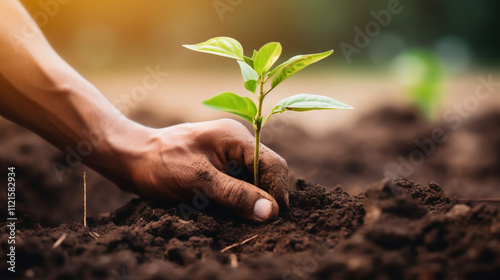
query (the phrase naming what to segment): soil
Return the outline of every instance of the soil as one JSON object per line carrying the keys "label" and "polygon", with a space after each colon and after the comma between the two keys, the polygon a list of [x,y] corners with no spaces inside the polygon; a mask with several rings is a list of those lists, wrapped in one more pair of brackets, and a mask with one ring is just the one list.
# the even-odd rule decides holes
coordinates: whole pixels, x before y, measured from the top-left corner
{"label": "soil", "polygon": [[[390,175],[394,178],[404,177],[424,185],[430,181],[439,183],[448,194],[453,196],[471,198],[500,197],[500,111],[487,111],[449,122],[439,121],[434,123],[424,119],[414,108],[394,107],[382,107],[361,116],[352,127],[336,130],[323,137],[312,137],[298,127],[284,129],[275,134],[274,140],[266,144],[285,158],[288,162],[292,177],[301,178],[318,183],[328,188],[340,184],[347,191],[354,194],[366,190],[367,186]],[[433,133],[443,131],[440,143],[433,141]],[[394,165],[398,165],[400,172],[395,172]]]}
{"label": "soil", "polygon": [[[58,182],[50,164],[54,161],[64,162],[64,155],[30,132],[9,123],[3,123],[0,132],[0,168],[5,171],[8,166],[16,166],[16,207],[18,220],[16,224],[16,273],[7,272],[8,232],[5,221],[7,212],[1,211],[0,248],[0,279],[314,279],[500,279],[500,210],[495,205],[455,199],[466,197],[500,197],[500,112],[491,112],[465,120],[457,129],[447,123],[430,124],[410,108],[400,109],[386,107],[378,109],[361,118],[354,129],[335,131],[323,139],[314,139],[296,127],[282,132],[274,142],[265,143],[286,158],[291,170],[290,210],[281,212],[278,219],[263,224],[253,223],[239,218],[212,204],[198,214],[186,216],[174,205],[160,204],[140,199],[119,191],[107,181],[83,165],[77,167]],[[387,162],[409,157],[419,147],[414,140],[430,139],[436,128],[444,130],[447,140],[436,144],[435,151],[426,157],[424,162],[406,174],[412,180],[385,178]],[[88,188],[89,228],[84,228],[81,220],[82,205],[76,201],[82,200],[82,175],[84,170],[89,173]],[[0,180],[5,181],[6,172],[1,172]],[[150,125],[167,125],[151,120]],[[6,194],[2,191],[0,198],[4,202]],[[307,180],[294,180],[300,176]]]}
{"label": "soil", "polygon": [[[6,270],[6,261],[1,262],[2,279],[142,279],[419,279],[498,279],[500,275],[500,217],[498,208],[482,204],[473,207],[459,203],[445,195],[437,184],[417,185],[407,180],[402,179],[391,182],[384,181],[372,187],[364,195],[350,196],[339,187],[330,192],[317,184],[297,181],[297,190],[290,192],[290,211],[282,212],[277,220],[263,224],[251,223],[240,219],[213,205],[200,214],[184,219],[175,206],[157,205],[152,202],[134,199],[108,217],[90,221],[88,230],[80,224],[63,224],[56,227],[43,227],[29,218],[23,218],[18,224],[16,245],[17,273],[12,274]],[[7,249],[5,225],[2,225],[2,251]],[[67,236],[58,247],[52,248],[61,235]]]}

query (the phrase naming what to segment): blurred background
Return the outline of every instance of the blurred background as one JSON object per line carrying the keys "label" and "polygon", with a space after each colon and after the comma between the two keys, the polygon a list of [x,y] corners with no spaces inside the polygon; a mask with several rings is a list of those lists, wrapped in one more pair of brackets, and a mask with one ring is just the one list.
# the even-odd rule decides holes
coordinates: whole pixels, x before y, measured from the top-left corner
{"label": "blurred background", "polygon": [[[426,1],[422,2],[387,0],[363,1],[315,1],[311,3],[296,0],[260,1],[231,0],[149,1],[145,3],[131,0],[88,1],[74,0],[44,0],[40,1],[23,1],[54,47],[66,60],[96,85],[113,101],[120,103],[121,96],[129,94],[135,86],[140,85],[149,67],[169,73],[169,77],[163,80],[140,101],[126,109],[141,109],[164,117],[170,114],[180,115],[194,108],[197,114],[184,114],[183,118],[193,121],[207,120],[219,114],[201,106],[200,101],[222,91],[233,91],[244,95],[238,67],[232,60],[191,52],[180,45],[198,43],[217,36],[229,36],[241,41],[247,55],[267,42],[278,41],[282,43],[284,52],[279,63],[296,54],[311,53],[334,49],[334,55],[283,84],[268,103],[272,103],[287,95],[306,92],[330,95],[353,105],[358,109],[371,108],[376,103],[405,100],[404,85],[394,73],[394,59],[405,51],[418,48],[436,55],[446,69],[445,99],[464,91],[471,92],[466,83],[475,83],[476,72],[495,73],[500,61],[499,49],[500,45],[498,13],[500,9],[499,1]],[[334,121],[357,116],[358,112],[328,114],[318,113],[303,117],[309,122],[326,116]],[[416,75],[412,72],[405,75]]]}
{"label": "blurred background", "polygon": [[[354,106],[355,110],[281,115],[270,123],[262,141],[280,153],[290,164],[291,180],[302,178],[330,187],[340,184],[353,194],[393,173],[420,182],[437,181],[451,194],[463,197],[500,196],[500,136],[499,97],[500,35],[500,2],[491,0],[470,1],[460,0],[427,1],[393,0],[355,1],[321,0],[307,2],[296,0],[218,0],[204,1],[60,0],[22,1],[56,50],[76,69],[99,88],[124,114],[144,124],[159,127],[187,121],[201,121],[230,116],[202,106],[201,101],[224,91],[246,95],[238,66],[233,60],[190,51],[180,45],[199,43],[216,36],[229,36],[241,41],[247,56],[267,42],[278,41],[284,46],[279,64],[293,55],[335,50],[332,56],[287,80],[269,97],[267,111],[280,99],[298,93],[308,93],[326,95]],[[81,184],[81,170],[76,170],[69,181],[55,183],[49,167],[50,162],[34,150],[40,159],[23,161],[11,155],[21,144],[34,145],[42,141],[22,132],[18,138],[9,137],[4,129],[3,147],[13,146],[11,151],[0,154],[1,161],[32,165],[31,169],[46,170],[46,174],[33,181],[50,189],[66,190],[68,184]],[[96,185],[110,185],[96,174],[90,187],[103,194],[96,199],[93,214],[110,211],[129,198],[112,187],[104,189]],[[436,129],[442,130],[448,140],[436,145],[429,154],[416,142],[431,138]],[[157,84],[139,96],[133,96],[148,75],[153,75]],[[72,220],[73,211],[67,208],[66,216],[58,220]],[[115,196],[104,195],[112,190],[117,192]]]}
{"label": "blurred background", "polygon": [[[205,56],[197,56],[181,48],[181,44],[200,42],[215,36],[229,36],[238,39],[247,49],[248,55],[254,49],[270,41],[278,41],[283,44],[285,53],[289,55],[304,52],[312,52],[334,48],[338,53],[329,62],[342,70],[349,66],[338,47],[343,42],[353,45],[354,30],[355,26],[364,31],[367,24],[375,19],[373,14],[392,7],[392,16],[362,52],[351,57],[355,67],[361,65],[368,67],[376,65],[405,48],[422,47],[434,50],[447,43],[449,47],[468,58],[472,66],[497,66],[500,59],[498,30],[499,24],[497,15],[500,9],[499,1],[424,1],[416,2],[405,0],[342,1],[320,0],[309,3],[297,0],[253,1],[240,0],[186,1],[164,1],[154,0],[143,2],[128,0],[111,0],[104,2],[96,0],[66,0],[53,12],[47,12],[50,5],[42,3],[60,3],[56,0],[48,1],[27,1],[22,1],[43,27],[44,32],[56,49],[75,66],[91,70],[120,69],[162,62],[172,69],[189,69],[202,67],[203,63],[197,62]],[[387,49],[382,58],[372,55],[378,48]],[[44,11],[49,17],[38,16]]]}

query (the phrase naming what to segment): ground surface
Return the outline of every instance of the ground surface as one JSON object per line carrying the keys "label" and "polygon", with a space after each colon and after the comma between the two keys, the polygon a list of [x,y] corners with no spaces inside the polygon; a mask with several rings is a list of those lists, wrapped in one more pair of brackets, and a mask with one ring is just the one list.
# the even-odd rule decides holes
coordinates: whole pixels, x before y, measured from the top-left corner
{"label": "ground surface", "polygon": [[[277,121],[270,129],[274,136],[265,143],[280,153],[288,161],[291,171],[290,209],[281,213],[279,219],[265,224],[254,224],[239,219],[212,205],[199,214],[184,217],[175,205],[157,205],[137,199],[130,201],[133,196],[119,191],[106,180],[82,165],[76,167],[59,182],[51,167],[52,161],[64,162],[65,155],[57,151],[37,136],[17,126],[3,122],[0,132],[0,169],[16,166],[17,234],[17,279],[348,279],[500,279],[500,221],[498,208],[491,204],[457,202],[456,198],[500,198],[500,113],[493,111],[479,113],[463,120],[459,127],[454,128],[453,123],[441,122],[431,124],[410,108],[382,107],[362,114],[354,123],[354,128],[341,128],[322,137],[313,136],[296,126],[285,130]],[[88,189],[89,229],[82,227],[82,171],[89,172]],[[437,129],[443,130],[448,140],[436,143],[432,153],[427,154],[415,140],[426,143]],[[7,251],[7,228],[2,223],[0,234],[2,253]],[[0,258],[1,279],[10,279],[13,275],[6,272],[5,253]],[[399,163],[400,157],[410,162],[412,169],[396,169],[390,162]],[[136,114],[134,118],[148,121],[153,125],[168,125],[146,115]],[[426,154],[421,164],[410,158],[416,151]],[[401,175],[421,184],[405,180],[393,180],[384,175]],[[1,211],[0,221],[6,221],[6,211]],[[0,180],[6,182],[6,172],[0,172]],[[64,240],[55,248],[51,247],[64,235]],[[0,199],[6,202],[6,192],[1,192]]]}
{"label": "ground surface", "polygon": [[[88,229],[79,224],[63,224],[53,228],[46,228],[25,217],[18,223],[17,248],[17,279],[281,279],[498,279],[500,275],[500,212],[498,208],[485,205],[468,206],[446,196],[437,184],[418,186],[404,179],[376,184],[362,195],[350,196],[339,187],[328,193],[320,185],[297,181],[297,190],[290,193],[290,209],[281,213],[277,220],[264,224],[253,224],[239,219],[216,207],[209,207],[202,213],[184,218],[175,206],[159,206],[149,202],[135,199],[106,218],[91,222]],[[2,279],[11,279],[13,275],[6,271],[6,263],[2,262]],[[3,250],[8,246],[3,232],[1,244]],[[64,235],[65,239],[54,249],[54,244]]]}

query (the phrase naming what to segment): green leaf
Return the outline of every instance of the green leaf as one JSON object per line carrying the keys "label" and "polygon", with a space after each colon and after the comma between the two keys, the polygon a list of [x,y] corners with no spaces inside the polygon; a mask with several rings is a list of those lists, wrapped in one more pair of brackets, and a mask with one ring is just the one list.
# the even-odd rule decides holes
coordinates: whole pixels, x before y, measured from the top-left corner
{"label": "green leaf", "polygon": [[254,64],[254,60],[253,59],[246,56],[243,56],[244,60],[249,66],[253,68]]}
{"label": "green leaf", "polygon": [[241,61],[237,61],[241,69],[242,74],[244,81],[245,88],[250,91],[254,93],[256,92],[257,86],[259,76],[255,70],[250,66],[246,63]]}
{"label": "green leaf", "polygon": [[322,110],[350,109],[354,109],[351,106],[328,97],[318,95],[304,94],[297,94],[279,101],[272,110],[271,114],[281,113],[287,111],[299,111]]}
{"label": "green leaf", "polygon": [[278,59],[281,54],[282,48],[280,43],[274,42],[270,42],[272,43],[268,43],[262,47],[260,49],[255,56],[254,61],[254,67],[256,72],[261,75],[267,72]]}
{"label": "green leaf", "polygon": [[257,113],[257,109],[254,103],[250,98],[246,97],[242,97],[233,93],[229,92],[225,92],[218,95],[210,99],[204,101],[203,104],[214,109],[235,114],[247,120],[252,123]]}
{"label": "green leaf", "polygon": [[302,55],[295,56],[291,58],[287,61],[278,66],[274,69],[267,75],[271,76],[276,74],[271,84],[272,88],[276,87],[280,83],[292,75],[306,67],[318,61],[327,57],[333,53],[333,50],[325,52],[316,54]]}
{"label": "green leaf", "polygon": [[252,59],[256,59],[255,58],[258,52],[255,50],[253,52]]}
{"label": "green leaf", "polygon": [[232,38],[228,37],[217,37],[208,40],[202,43],[197,44],[193,45],[182,45],[185,47],[192,50],[200,52],[208,53],[225,57],[227,57],[239,60],[243,60],[243,49],[240,43],[236,40]]}

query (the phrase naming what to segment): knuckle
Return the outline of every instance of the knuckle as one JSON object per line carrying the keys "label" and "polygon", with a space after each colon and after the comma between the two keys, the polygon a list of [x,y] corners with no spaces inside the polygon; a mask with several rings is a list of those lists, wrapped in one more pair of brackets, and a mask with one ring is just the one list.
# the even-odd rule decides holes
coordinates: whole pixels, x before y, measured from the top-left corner
{"label": "knuckle", "polygon": [[288,170],[288,164],[286,160],[278,154],[272,150],[270,149],[266,149],[267,151],[267,153],[266,153],[270,164],[282,169],[287,170]]}
{"label": "knuckle", "polygon": [[230,204],[233,205],[237,205],[242,201],[245,194],[244,188],[239,184],[236,182],[232,182],[232,180],[228,180],[221,186],[222,188],[222,199],[226,201]]}
{"label": "knuckle", "polygon": [[220,119],[219,122],[224,125],[229,126],[234,126],[240,124],[238,121],[228,118],[222,118],[224,119]]}
{"label": "knuckle", "polygon": [[278,158],[278,162],[284,169],[288,170],[288,164],[286,160],[284,158],[280,157]]}
{"label": "knuckle", "polygon": [[240,205],[241,207],[241,203],[244,201],[245,193],[245,189],[238,184],[234,186],[233,187],[232,198],[230,198],[233,205]]}
{"label": "knuckle", "polygon": [[223,119],[221,119],[220,122],[223,128],[230,130],[239,129],[237,130],[245,129],[245,126],[241,123],[235,120],[227,118]]}
{"label": "knuckle", "polygon": [[235,120],[231,119],[222,119],[218,121],[218,126],[216,130],[217,137],[220,139],[224,139],[232,145],[237,145],[243,141],[253,137],[245,126],[241,123]]}

